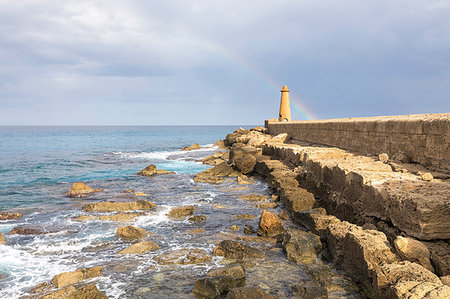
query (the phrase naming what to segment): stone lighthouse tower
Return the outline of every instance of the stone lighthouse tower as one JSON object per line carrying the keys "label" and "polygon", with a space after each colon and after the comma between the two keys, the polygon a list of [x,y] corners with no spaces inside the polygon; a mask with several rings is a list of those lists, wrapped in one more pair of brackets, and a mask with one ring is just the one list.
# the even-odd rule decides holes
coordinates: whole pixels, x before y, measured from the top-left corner
{"label": "stone lighthouse tower", "polygon": [[282,86],[284,87],[280,90],[281,92],[281,96],[280,109],[278,121],[291,121],[290,103],[289,100],[289,91],[287,87],[288,86]]}

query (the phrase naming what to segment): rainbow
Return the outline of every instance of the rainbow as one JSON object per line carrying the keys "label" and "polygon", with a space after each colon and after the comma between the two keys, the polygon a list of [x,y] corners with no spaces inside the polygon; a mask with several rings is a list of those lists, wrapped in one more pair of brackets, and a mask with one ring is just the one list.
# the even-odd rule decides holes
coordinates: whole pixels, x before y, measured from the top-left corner
{"label": "rainbow", "polygon": [[[207,40],[197,37],[191,37],[187,39],[192,42],[197,46],[200,45],[209,52],[224,59],[239,69],[252,75],[260,81],[270,91],[279,96],[279,91],[283,85],[275,81],[249,63],[227,49]],[[308,108],[304,102],[300,99],[292,96],[292,93],[290,96],[290,101],[294,111],[302,119],[309,120],[317,118]],[[185,34],[184,39],[188,38]]]}

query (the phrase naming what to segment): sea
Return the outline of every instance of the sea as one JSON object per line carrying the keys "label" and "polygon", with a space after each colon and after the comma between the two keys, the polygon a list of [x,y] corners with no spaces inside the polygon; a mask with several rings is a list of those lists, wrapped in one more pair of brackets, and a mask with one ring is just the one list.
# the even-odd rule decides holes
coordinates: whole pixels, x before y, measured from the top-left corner
{"label": "sea", "polygon": [[[21,219],[0,221],[0,232],[6,237],[6,245],[0,245],[0,298],[19,298],[27,295],[31,288],[42,282],[49,282],[57,274],[83,268],[102,266],[104,275],[90,281],[110,298],[192,298],[192,290],[196,279],[203,277],[207,271],[224,264],[223,258],[215,257],[208,263],[193,265],[162,265],[152,260],[155,256],[183,248],[198,248],[210,254],[219,241],[231,236],[230,225],[238,225],[241,229],[247,225],[258,227],[258,217],[248,220],[235,218],[236,214],[249,214],[258,215],[262,212],[254,204],[239,199],[239,195],[251,193],[270,195],[270,191],[263,180],[256,178],[254,184],[241,187],[232,179],[218,185],[194,182],[193,175],[210,167],[197,161],[219,150],[213,144],[240,126],[24,126],[4,127],[0,128],[0,211],[24,213]],[[262,262],[253,262],[247,266],[247,284],[256,285],[281,298],[292,296],[292,284],[311,282],[314,270],[323,273],[338,286],[328,296],[332,298],[358,298],[354,284],[330,264],[320,261],[306,269],[286,260],[281,248],[266,248],[267,244],[254,244],[267,252],[268,258]],[[76,217],[89,214],[82,211],[83,204],[104,201],[133,201],[142,199],[154,202],[158,207],[150,214],[139,217],[126,224],[96,219],[77,221]],[[150,239],[160,246],[160,250],[140,255],[118,255],[119,251],[131,245],[116,236],[116,228],[125,225],[135,225],[153,233]],[[175,221],[166,216],[173,206],[195,205],[195,215],[206,215],[208,220],[199,224],[186,219]],[[105,190],[84,198],[69,198],[65,194],[74,182],[83,182],[91,187]],[[150,164],[176,173],[146,177],[135,174]],[[37,235],[25,235],[7,234],[15,227],[35,228],[44,233]],[[179,149],[198,142],[202,149],[184,152]],[[130,189],[147,194],[143,197],[123,192]]]}

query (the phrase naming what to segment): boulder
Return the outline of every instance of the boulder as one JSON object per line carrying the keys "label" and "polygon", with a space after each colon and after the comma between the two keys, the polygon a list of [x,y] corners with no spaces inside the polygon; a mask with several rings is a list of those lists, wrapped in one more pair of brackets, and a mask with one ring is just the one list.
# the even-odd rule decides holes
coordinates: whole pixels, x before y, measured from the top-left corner
{"label": "boulder", "polygon": [[98,217],[90,215],[83,215],[79,216],[72,219],[76,221],[81,221],[94,220],[99,219]]}
{"label": "boulder", "polygon": [[179,220],[184,218],[193,214],[195,210],[195,207],[193,206],[179,206],[177,207],[172,207],[170,211],[167,215],[170,218]]}
{"label": "boulder", "polygon": [[195,143],[189,146],[184,147],[180,150],[185,151],[196,150],[201,148],[199,144],[197,143]]}
{"label": "boulder", "polygon": [[213,251],[213,255],[218,256],[222,256],[226,258],[242,259],[247,258],[263,258],[266,256],[259,249],[249,246],[237,241],[231,240],[224,240],[215,247]]}
{"label": "boulder", "polygon": [[57,288],[61,288],[68,285],[77,283],[83,280],[101,276],[103,276],[103,268],[100,266],[97,267],[80,269],[72,272],[64,272],[53,277],[51,281],[52,285]]}
{"label": "boulder", "polygon": [[260,208],[264,209],[269,208],[273,209],[279,206],[276,203],[272,202],[263,202],[265,203],[261,203],[255,206],[258,208]]}
{"label": "boulder", "polygon": [[394,240],[394,245],[397,252],[402,259],[417,263],[421,265],[431,272],[435,272],[433,268],[430,261],[430,252],[426,246],[422,242],[415,240],[411,238],[407,238],[399,236]]}
{"label": "boulder", "polygon": [[269,197],[268,195],[256,194],[249,194],[245,195],[238,196],[240,197],[239,198],[243,199],[247,201],[267,201]]}
{"label": "boulder", "polygon": [[228,177],[229,176],[233,173],[233,169],[229,164],[225,163],[221,163],[221,164],[215,166],[211,168],[199,173],[194,176],[194,181],[198,182],[209,183],[216,183],[216,184],[220,183],[224,181],[224,177]]}
{"label": "boulder", "polygon": [[229,276],[236,280],[241,280],[245,279],[245,270],[243,266],[239,264],[232,264],[227,266],[216,269],[213,269],[209,271],[209,272],[205,275],[209,277],[222,276]]}
{"label": "boulder", "polygon": [[283,202],[287,209],[293,212],[296,212],[307,209],[312,209],[315,203],[315,199],[313,194],[302,188],[294,188],[292,189],[282,189],[280,193],[280,198],[281,202]]}
{"label": "boulder", "polygon": [[[111,215],[103,215],[99,217],[100,220],[105,221],[109,221],[128,222],[132,221],[137,217],[145,215],[145,213],[117,213],[119,214]],[[88,217],[90,216],[85,216]]]}
{"label": "boulder", "polygon": [[226,299],[277,299],[278,297],[270,295],[264,292],[261,288],[253,286],[251,287],[245,287],[235,288],[230,291],[229,292],[226,297]]}
{"label": "boulder", "polygon": [[245,154],[240,157],[236,159],[234,159],[234,164],[235,166],[241,173],[246,174],[251,173],[253,170],[256,164],[256,159],[253,155],[249,154]]}
{"label": "boulder", "polygon": [[241,219],[250,220],[258,216],[254,215],[246,214],[238,214],[240,215],[236,215],[235,218],[237,219]]}
{"label": "boulder", "polygon": [[288,259],[295,262],[299,264],[308,264],[312,263],[320,252],[322,248],[322,244],[319,236],[314,234],[296,229],[288,228],[283,236],[282,243],[285,252]]}
{"label": "boulder", "polygon": [[388,163],[389,159],[389,156],[385,153],[380,154],[378,156],[378,160],[385,164]]}
{"label": "boulder", "polygon": [[137,175],[148,176],[152,176],[156,174],[173,174],[176,172],[164,170],[158,170],[156,166],[152,164],[142,170],[137,173]]}
{"label": "boulder", "polygon": [[435,241],[423,242],[429,250],[431,254],[431,259],[437,274],[440,276],[450,275],[450,246],[447,242],[440,240]]}
{"label": "boulder", "polygon": [[81,209],[86,212],[91,212],[95,211],[100,212],[120,212],[136,210],[150,210],[156,207],[156,205],[149,201],[141,200],[133,202],[102,202],[91,204],[85,204]]}
{"label": "boulder", "polygon": [[4,244],[5,243],[5,239],[2,233],[0,231],[0,244]]}
{"label": "boulder", "polygon": [[262,133],[266,133],[267,131],[268,130],[264,127],[260,126],[258,126],[251,128],[250,131],[254,131]]}
{"label": "boulder", "polygon": [[289,137],[287,133],[282,133],[273,137],[267,141],[265,142],[268,143],[284,143],[289,140]]}
{"label": "boulder", "polygon": [[262,154],[262,150],[260,148],[256,148],[251,146],[244,145],[240,146],[238,144],[234,144],[232,148],[230,149],[229,154],[229,162],[231,163],[235,163],[235,160],[240,158],[244,156],[245,155],[258,156]]}
{"label": "boulder", "polygon": [[90,285],[74,286],[68,286],[58,290],[39,296],[39,299],[58,299],[62,298],[67,299],[106,299],[108,298],[103,292],[99,291],[95,285],[91,284]]}
{"label": "boulder", "polygon": [[293,293],[294,297],[292,298],[317,299],[326,299],[328,298],[328,294],[327,290],[324,286],[315,284],[303,284],[303,283],[300,285],[296,285],[292,286]]}
{"label": "boulder", "polygon": [[144,241],[132,245],[126,248],[119,252],[117,253],[120,254],[142,254],[150,251],[154,251],[160,248],[155,242],[151,241]]}
{"label": "boulder", "polygon": [[253,184],[255,181],[254,180],[247,177],[248,176],[241,175],[237,177],[237,183],[238,185],[242,185]]}
{"label": "boulder", "polygon": [[67,196],[76,198],[85,197],[92,193],[96,192],[103,191],[103,189],[94,189],[89,187],[85,184],[81,182],[77,182],[73,184],[71,188],[66,194]]}
{"label": "boulder", "polygon": [[427,181],[432,181],[434,178],[432,174],[427,172],[428,173],[425,173],[421,174],[421,176],[422,180]]}
{"label": "boulder", "polygon": [[122,238],[130,240],[139,239],[146,237],[149,233],[145,230],[144,229],[132,226],[127,226],[123,227],[119,227],[116,231],[116,235]]}
{"label": "boulder", "polygon": [[241,229],[240,228],[238,225],[230,225],[232,226],[228,227],[229,230],[233,230],[237,231]]}
{"label": "boulder", "polygon": [[225,145],[225,141],[223,140],[218,140],[215,144],[214,142],[214,146],[217,146],[219,150],[220,149],[227,149],[229,148]]}
{"label": "boulder", "polygon": [[178,249],[180,250],[175,250],[168,253],[159,255],[153,259],[160,264],[168,265],[179,264],[183,265],[192,264],[198,264],[205,263],[211,260],[213,258],[203,250],[199,249]]}
{"label": "boulder", "polygon": [[287,210],[285,210],[281,211],[278,215],[278,219],[279,218],[283,220],[289,220],[289,216],[287,212],[285,211]]}
{"label": "boulder", "polygon": [[248,140],[247,145],[259,148],[260,147],[267,141],[271,139],[272,138],[268,135],[258,135],[252,137]]}
{"label": "boulder", "polygon": [[190,217],[189,216],[188,220],[193,222],[200,223],[206,221],[207,217],[208,216],[200,215],[194,215]]}
{"label": "boulder", "polygon": [[11,220],[20,219],[23,215],[22,213],[8,212],[0,212],[0,220]]}
{"label": "boulder", "polygon": [[15,227],[7,234],[14,235],[12,234],[25,235],[39,235],[48,233],[49,232],[45,232],[39,229],[26,227]]}
{"label": "boulder", "polygon": [[216,277],[211,277],[199,279],[195,283],[193,291],[193,295],[197,298],[206,299],[212,298],[217,298],[222,294],[226,293],[231,289],[237,286],[239,283],[235,281],[232,277],[228,276],[214,276]]}
{"label": "boulder", "polygon": [[280,235],[284,233],[284,229],[281,222],[275,214],[267,211],[265,210],[264,209],[260,218],[259,227],[257,233],[259,236],[272,237]]}

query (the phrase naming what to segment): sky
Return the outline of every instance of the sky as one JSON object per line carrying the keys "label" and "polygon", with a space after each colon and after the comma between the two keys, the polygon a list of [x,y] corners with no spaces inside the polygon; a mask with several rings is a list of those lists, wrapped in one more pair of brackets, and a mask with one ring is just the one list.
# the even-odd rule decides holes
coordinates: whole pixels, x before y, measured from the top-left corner
{"label": "sky", "polygon": [[24,0],[18,1],[0,0],[0,125],[184,125],[263,124],[264,120],[278,117],[281,86],[286,84],[290,90],[292,118],[296,120],[405,114],[450,112],[450,0],[275,0],[225,0],[206,1],[194,0],[137,1],[97,0],[82,1]]}

